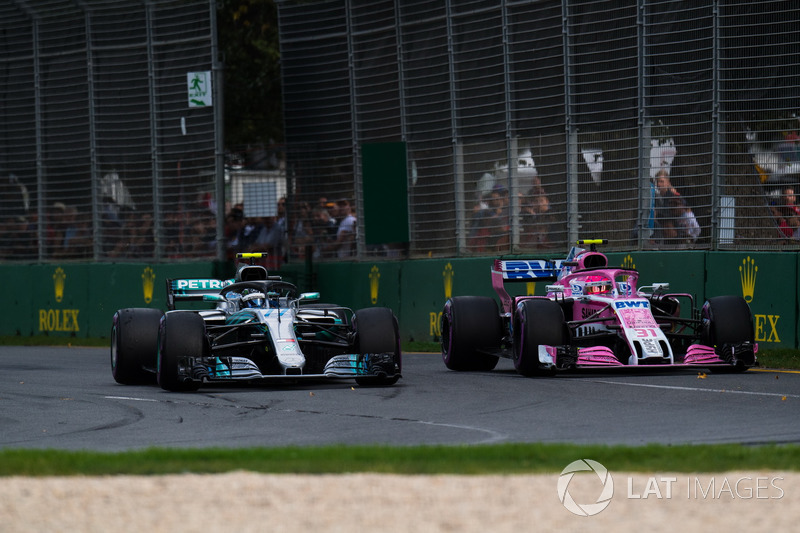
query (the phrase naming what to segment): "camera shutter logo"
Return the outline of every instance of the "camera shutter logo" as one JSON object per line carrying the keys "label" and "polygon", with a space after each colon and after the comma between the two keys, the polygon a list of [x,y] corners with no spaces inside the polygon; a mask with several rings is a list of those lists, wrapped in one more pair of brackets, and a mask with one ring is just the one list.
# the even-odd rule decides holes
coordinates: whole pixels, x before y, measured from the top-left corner
{"label": "camera shutter logo", "polygon": [[[570,463],[562,472],[558,480],[557,487],[559,499],[566,509],[574,514],[586,517],[595,515],[601,512],[610,504],[613,493],[613,480],[611,475],[603,465],[595,461],[588,459],[582,459]],[[603,488],[595,503],[589,503],[579,504],[573,499],[568,490],[571,481],[575,473],[584,471],[594,472],[601,481]]]}

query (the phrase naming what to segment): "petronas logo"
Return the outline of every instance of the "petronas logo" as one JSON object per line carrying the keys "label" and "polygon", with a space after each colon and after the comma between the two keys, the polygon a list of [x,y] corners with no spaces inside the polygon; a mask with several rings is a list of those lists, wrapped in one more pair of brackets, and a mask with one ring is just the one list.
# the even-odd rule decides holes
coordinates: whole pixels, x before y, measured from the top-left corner
{"label": "petronas logo", "polygon": [[371,300],[372,304],[376,304],[378,300],[379,288],[379,282],[380,274],[379,269],[377,265],[373,265],[370,271],[369,277],[370,281],[370,292]]}
{"label": "petronas logo", "polygon": [[758,268],[754,260],[748,256],[743,262],[742,266],[739,266],[740,277],[741,281],[743,297],[748,304],[753,301],[757,273]]}
{"label": "petronas logo", "polygon": [[143,287],[144,302],[148,304],[151,303],[153,297],[154,287],[155,274],[151,267],[147,266],[142,273]]}
{"label": "petronas logo", "polygon": [[64,271],[60,266],[55,271],[53,275],[55,296],[56,302],[61,302],[64,295],[64,291],[66,275]]}
{"label": "petronas logo", "polygon": [[452,295],[454,272],[451,263],[448,263],[445,267],[443,272],[444,290],[446,299],[449,299]]}

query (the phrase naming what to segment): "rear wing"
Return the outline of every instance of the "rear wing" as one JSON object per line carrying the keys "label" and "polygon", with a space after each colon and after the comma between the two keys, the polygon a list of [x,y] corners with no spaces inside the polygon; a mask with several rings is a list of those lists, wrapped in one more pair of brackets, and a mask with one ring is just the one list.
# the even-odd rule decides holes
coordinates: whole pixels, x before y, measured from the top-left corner
{"label": "rear wing", "polygon": [[201,278],[183,278],[179,279],[166,279],[166,289],[167,295],[166,302],[168,310],[174,310],[177,301],[203,301],[206,295],[218,295],[223,288],[233,283],[233,279],[225,280]]}
{"label": "rear wing", "polygon": [[557,280],[563,266],[564,260],[495,260],[492,272],[505,282],[517,282],[546,281]]}
{"label": "rear wing", "polygon": [[492,277],[492,285],[500,300],[504,312],[509,313],[513,304],[513,300],[506,290],[504,284],[508,282],[523,282],[556,281],[562,273],[562,269],[566,266],[564,260],[526,260],[522,259],[512,260],[499,260],[494,261],[491,273]]}

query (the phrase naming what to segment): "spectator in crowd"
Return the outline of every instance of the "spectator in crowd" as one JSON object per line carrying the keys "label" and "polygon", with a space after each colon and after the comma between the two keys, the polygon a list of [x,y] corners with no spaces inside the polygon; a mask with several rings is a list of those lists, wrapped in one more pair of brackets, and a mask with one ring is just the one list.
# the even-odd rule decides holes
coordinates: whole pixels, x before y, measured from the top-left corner
{"label": "spectator in crowd", "polygon": [[491,193],[484,193],[473,206],[468,229],[467,244],[470,249],[475,252],[484,252],[488,243],[489,233],[487,220],[490,216],[491,210],[489,204]]}
{"label": "spectator in crowd", "polygon": [[61,249],[57,252],[57,256],[66,259],[75,259],[92,257],[93,251],[93,244],[91,220],[91,215],[84,213],[80,213],[74,206],[67,206],[65,214],[65,230]]}
{"label": "spectator in crowd", "polygon": [[667,170],[660,170],[655,177],[655,220],[654,237],[656,241],[661,244],[674,244],[678,235],[676,228],[677,220],[675,213],[674,199],[681,197],[672,184]]}
{"label": "spectator in crowd", "polygon": [[51,205],[46,214],[45,223],[45,250],[46,256],[52,258],[57,256],[63,244],[64,238],[66,219],[66,214],[67,206],[62,202],[56,202]]}
{"label": "spectator in crowd", "polygon": [[672,200],[677,219],[676,224],[677,237],[680,243],[691,246],[695,244],[701,233],[701,229],[693,211],[689,208],[684,199],[680,197],[677,197]]}
{"label": "spectator in crowd", "polygon": [[341,258],[348,258],[356,255],[356,239],[357,221],[350,203],[347,199],[341,199],[336,202],[337,210],[337,215],[340,219],[335,239],[330,248],[335,251],[336,257]]}
{"label": "spectator in crowd", "polygon": [[277,217],[264,217],[259,233],[251,247],[252,251],[259,251],[268,253],[266,265],[268,269],[276,269],[284,262],[287,237],[286,199],[282,198],[278,201],[277,208]]}
{"label": "spectator in crowd", "polygon": [[500,252],[508,250],[510,241],[509,198],[507,189],[500,185],[495,185],[490,194],[488,200],[489,212],[485,222],[489,237],[490,249]]}
{"label": "spectator in crowd", "polygon": [[546,245],[548,241],[547,231],[550,205],[549,200],[538,176],[534,176],[532,188],[525,194],[520,195],[520,222],[522,230],[520,239],[522,246],[529,246]]}
{"label": "spectator in crowd", "polygon": [[700,236],[700,227],[693,212],[686,202],[672,184],[668,172],[662,168],[657,174],[655,180],[655,195],[654,202],[655,224],[653,237],[656,244],[669,247],[693,245]]}
{"label": "spectator in crowd", "polygon": [[795,191],[793,187],[785,187],[780,191],[778,200],[774,202],[773,214],[782,234],[788,238],[796,239],[800,238],[800,206],[797,205]]}
{"label": "spectator in crowd", "polygon": [[293,257],[304,259],[308,248],[308,253],[312,254],[311,248],[314,241],[314,236],[311,207],[308,202],[300,202],[291,232],[291,248]]}
{"label": "spectator in crowd", "polygon": [[314,243],[313,258],[316,259],[327,257],[332,255],[329,251],[334,240],[335,240],[338,227],[336,221],[331,215],[327,208],[321,208],[317,207],[312,214],[312,223]]}

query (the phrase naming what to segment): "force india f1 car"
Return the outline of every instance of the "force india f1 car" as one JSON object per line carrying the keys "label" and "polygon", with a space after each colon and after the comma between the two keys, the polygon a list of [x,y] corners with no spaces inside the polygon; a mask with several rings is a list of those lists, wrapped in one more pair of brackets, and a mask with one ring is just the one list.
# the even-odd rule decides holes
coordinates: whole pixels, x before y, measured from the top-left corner
{"label": "force india f1 car", "polygon": [[[690,294],[668,292],[668,283],[637,288],[638,272],[632,269],[609,267],[607,257],[595,249],[606,240],[580,240],[565,260],[495,260],[491,273],[493,286],[501,301],[501,310],[493,298],[476,296],[451,297],[445,304],[441,320],[442,354],[445,365],[451,370],[492,370],[500,357],[512,359],[516,370],[525,376],[551,375],[558,371],[585,368],[615,368],[681,366],[702,367],[721,372],[743,372],[756,363],[752,312],[744,299],[736,296],[710,297],[699,310]],[[509,296],[505,283],[555,281],[546,287],[546,296]]]}
{"label": "force india f1 car", "polygon": [[[273,379],[294,380],[309,378],[351,378],[361,385],[393,385],[401,376],[401,352],[397,320],[390,308],[368,308],[355,311],[334,304],[316,303],[320,293],[297,293],[296,287],[277,276],[269,276],[265,268],[251,263],[267,254],[237,254],[237,259],[249,259],[249,264],[240,265],[234,279],[167,279],[167,313],[148,308],[127,308],[115,312],[111,333],[111,366],[114,379],[121,384],[156,382],[164,389],[172,391],[197,390],[203,383],[248,382]],[[175,310],[175,303],[181,300],[210,302],[214,308],[203,310]]]}

